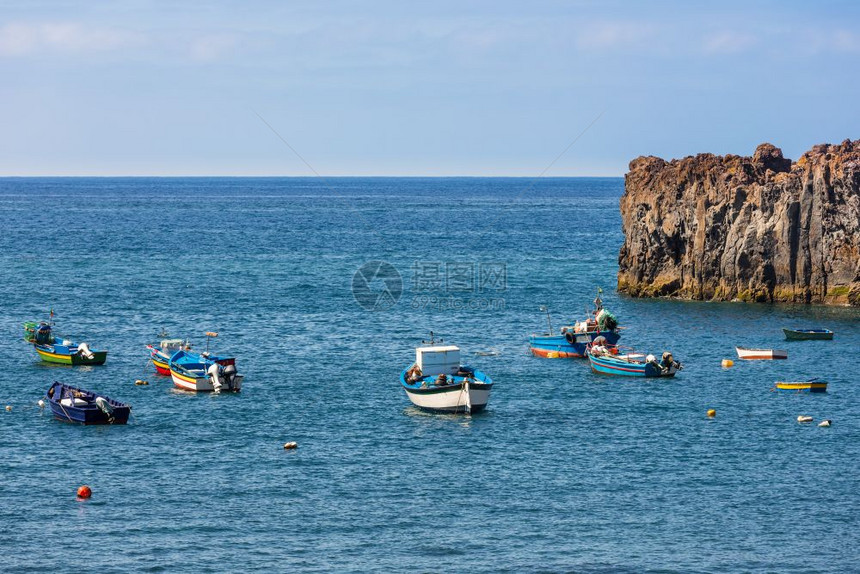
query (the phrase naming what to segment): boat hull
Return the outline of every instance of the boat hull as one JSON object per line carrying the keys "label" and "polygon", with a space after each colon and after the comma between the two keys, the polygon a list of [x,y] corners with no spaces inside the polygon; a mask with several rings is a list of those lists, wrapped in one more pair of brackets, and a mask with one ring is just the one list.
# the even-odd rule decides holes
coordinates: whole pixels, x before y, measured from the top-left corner
{"label": "boat hull", "polygon": [[92,350],[93,359],[90,359],[76,352],[71,352],[68,348],[46,345],[37,345],[33,345],[42,360],[50,363],[70,365],[103,365],[106,361],[107,351],[100,351]]}
{"label": "boat hull", "polygon": [[826,392],[828,382],[777,382],[775,388],[780,391],[795,392],[820,393]]}
{"label": "boat hull", "polygon": [[151,345],[148,347],[150,351],[150,358],[152,363],[156,370],[157,374],[164,376],[170,376],[171,374],[169,364],[170,357],[168,357],[158,349]]}
{"label": "boat hull", "polygon": [[[213,383],[205,373],[200,374],[187,371],[180,371],[169,368],[169,373],[176,388],[187,391],[200,392],[214,392],[215,390]],[[232,388],[228,388],[222,387],[220,392],[240,392],[244,375],[238,374],[234,377]]]}
{"label": "boat hull", "polygon": [[788,359],[788,351],[771,349],[753,349],[736,347],[736,351],[740,359],[749,360],[763,360]]}
{"label": "boat hull", "polygon": [[650,378],[657,378],[674,377],[677,371],[676,367],[669,367],[665,372],[661,369],[651,363],[630,361],[614,357],[598,357],[590,353],[587,354],[592,369],[595,373],[618,376]]}
{"label": "boat hull", "polygon": [[796,330],[783,328],[784,334],[786,340],[832,340],[834,333],[831,331],[825,329],[819,330]]}
{"label": "boat hull", "polygon": [[469,411],[473,413],[479,412],[485,409],[490,397],[492,385],[483,385],[471,382],[468,386],[468,400],[464,388],[465,384],[461,384],[437,388],[429,388],[425,390],[417,390],[404,387],[407,395],[412,403],[423,410],[439,412],[461,413]]}
{"label": "boat hull", "polygon": [[609,345],[616,345],[621,335],[615,331],[593,331],[591,332],[575,334],[575,342],[568,342],[564,335],[541,336],[532,335],[529,340],[529,349],[534,356],[544,358],[585,358],[586,346],[599,336],[605,337]]}

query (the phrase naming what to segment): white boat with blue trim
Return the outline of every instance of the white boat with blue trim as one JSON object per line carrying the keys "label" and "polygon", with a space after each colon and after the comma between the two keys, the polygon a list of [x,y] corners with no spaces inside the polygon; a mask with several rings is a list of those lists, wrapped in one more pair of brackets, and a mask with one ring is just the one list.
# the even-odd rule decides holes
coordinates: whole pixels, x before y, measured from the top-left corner
{"label": "white boat with blue trim", "polygon": [[443,342],[434,340],[431,333],[431,340],[429,345],[416,348],[416,361],[409,367],[402,371],[400,379],[402,387],[413,404],[423,410],[458,413],[475,413],[484,409],[489,401],[493,380],[483,372],[460,363],[460,349],[452,345],[443,346],[436,344]]}

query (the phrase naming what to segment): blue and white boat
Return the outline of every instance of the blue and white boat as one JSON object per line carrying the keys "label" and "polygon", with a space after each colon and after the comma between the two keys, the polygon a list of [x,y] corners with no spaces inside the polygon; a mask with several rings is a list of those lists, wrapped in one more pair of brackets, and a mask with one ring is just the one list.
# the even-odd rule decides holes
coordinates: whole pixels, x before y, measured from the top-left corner
{"label": "blue and white boat", "polygon": [[219,334],[215,332],[206,332],[207,342],[206,350],[202,353],[191,352],[190,346],[185,346],[174,352],[170,357],[168,363],[169,371],[175,387],[187,391],[212,392],[217,394],[223,391],[234,392],[240,392],[244,375],[236,373],[235,358],[217,356],[209,354],[209,340]]}
{"label": "blue and white boat", "polygon": [[106,396],[58,382],[54,382],[46,393],[47,401],[54,417],[59,420],[87,425],[104,424],[126,424],[130,415],[131,407],[127,404],[117,401]]}
{"label": "blue and white boat", "polygon": [[611,345],[616,345],[620,337],[619,327],[615,316],[603,307],[599,290],[594,302],[595,308],[591,316],[570,326],[563,326],[558,334],[553,333],[551,318],[547,307],[540,307],[547,315],[548,333],[530,335],[529,349],[535,356],[545,358],[585,358],[586,346],[591,343],[598,337],[602,337]]}
{"label": "blue and white boat", "polygon": [[593,371],[602,374],[635,377],[673,377],[682,367],[680,363],[675,360],[670,352],[664,352],[660,360],[650,354],[638,353],[632,350],[623,354],[613,345],[608,345],[599,339],[587,347],[586,353]]}
{"label": "blue and white boat", "polygon": [[489,401],[493,380],[482,371],[460,364],[460,348],[451,345],[445,346],[435,344],[442,342],[433,340],[431,332],[431,341],[429,345],[416,348],[416,362],[401,372],[400,382],[410,401],[416,406],[424,410],[457,413],[475,413],[483,410]]}

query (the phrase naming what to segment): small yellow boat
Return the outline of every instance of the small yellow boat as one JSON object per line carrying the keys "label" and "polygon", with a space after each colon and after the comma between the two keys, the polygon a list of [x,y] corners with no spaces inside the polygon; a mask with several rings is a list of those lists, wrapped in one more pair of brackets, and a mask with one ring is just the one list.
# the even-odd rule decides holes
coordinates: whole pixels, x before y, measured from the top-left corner
{"label": "small yellow boat", "polygon": [[800,382],[775,382],[775,390],[801,392],[821,393],[826,392],[827,386],[827,382],[817,380],[816,379]]}

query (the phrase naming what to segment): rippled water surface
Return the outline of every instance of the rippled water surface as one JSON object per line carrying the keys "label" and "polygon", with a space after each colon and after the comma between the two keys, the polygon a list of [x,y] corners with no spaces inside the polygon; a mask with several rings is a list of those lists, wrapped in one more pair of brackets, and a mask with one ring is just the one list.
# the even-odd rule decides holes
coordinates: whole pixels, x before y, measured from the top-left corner
{"label": "rippled water surface", "polygon": [[[622,234],[617,204],[624,185],[621,179],[470,179],[0,179],[0,338],[0,401],[13,407],[0,418],[0,517],[4,571],[192,572],[237,571],[537,571],[622,572],[857,571],[860,498],[860,395],[856,365],[860,341],[857,310],[839,308],[642,301],[621,298],[613,291]],[[555,326],[582,317],[598,286],[625,328],[621,342],[656,354],[669,348],[686,368],[673,380],[622,380],[592,374],[583,361],[541,360],[527,354],[527,334],[547,328],[539,305],[550,305]],[[414,359],[414,347],[433,329],[496,380],[488,411],[472,417],[428,414],[413,409],[398,383],[399,372]],[[203,343],[203,331],[216,329],[215,351],[235,355],[246,380],[241,395],[185,395],[153,373],[144,348],[162,330]],[[79,427],[54,421],[35,405],[53,379],[96,390],[133,404],[133,418],[127,427]],[[110,351],[105,367],[69,367],[44,365],[21,339],[21,322],[45,317],[53,307],[59,331]],[[355,270],[371,259],[389,262],[402,274],[403,291],[388,311],[365,311],[351,294]],[[736,344],[789,350],[789,361],[743,363],[723,369]],[[816,376],[830,381],[827,395],[771,393],[774,381]],[[829,327],[838,333],[833,342],[785,342],[780,327]],[[799,414],[834,420],[830,429],[796,423]],[[82,483],[93,487],[93,499],[78,503],[73,492]],[[285,441],[298,441],[297,451],[283,451]]]}

